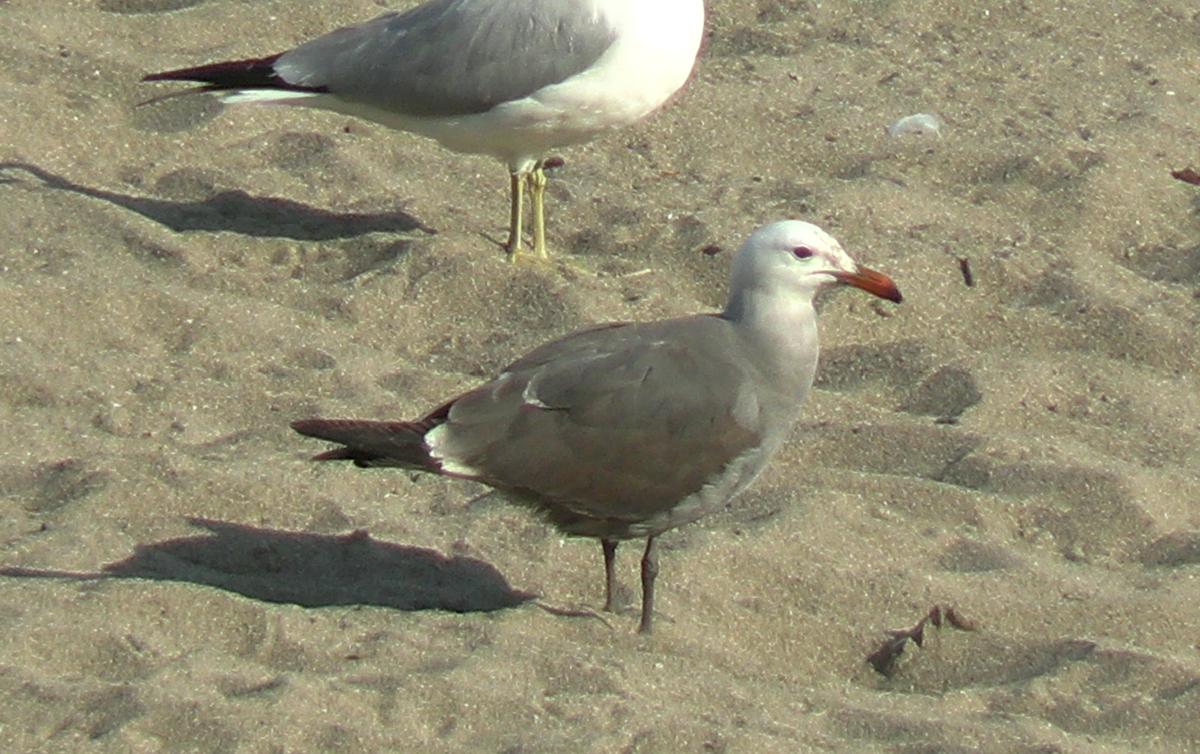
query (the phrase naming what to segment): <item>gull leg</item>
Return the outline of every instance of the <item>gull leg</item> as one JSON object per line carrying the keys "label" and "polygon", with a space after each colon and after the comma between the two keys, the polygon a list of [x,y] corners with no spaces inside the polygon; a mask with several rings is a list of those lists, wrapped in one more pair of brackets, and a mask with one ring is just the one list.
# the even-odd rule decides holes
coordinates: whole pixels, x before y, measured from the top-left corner
{"label": "gull leg", "polygon": [[641,563],[641,575],[643,595],[642,604],[642,614],[638,629],[639,633],[647,634],[651,633],[651,626],[654,604],[654,586],[658,571],[656,545],[655,537],[648,537],[647,544]]}
{"label": "gull leg", "polygon": [[528,175],[529,189],[531,202],[533,233],[533,253],[535,258],[544,260],[548,258],[545,240],[545,228],[544,195],[547,181],[540,160]]}
{"label": "gull leg", "polygon": [[525,174],[513,171],[510,175],[510,196],[511,200],[510,213],[510,232],[506,247],[510,260],[515,261],[522,250],[523,212],[523,201]]}
{"label": "gull leg", "polygon": [[616,587],[614,569],[614,562],[618,541],[602,538],[600,540],[603,549],[606,579],[606,599],[602,609],[607,612],[611,612],[613,607],[613,597]]}

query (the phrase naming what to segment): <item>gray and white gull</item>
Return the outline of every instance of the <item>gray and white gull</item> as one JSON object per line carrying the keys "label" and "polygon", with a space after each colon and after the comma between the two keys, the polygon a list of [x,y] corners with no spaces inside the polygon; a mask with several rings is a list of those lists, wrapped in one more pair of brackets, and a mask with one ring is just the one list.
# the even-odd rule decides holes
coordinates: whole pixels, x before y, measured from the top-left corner
{"label": "gray and white gull", "polygon": [[510,171],[511,205],[507,249],[514,259],[523,251],[523,192],[529,187],[534,257],[546,258],[543,161],[550,150],[585,142],[606,131],[635,123],[657,109],[682,87],[692,71],[701,40],[704,20],[703,0],[433,0],[405,11],[392,11],[358,25],[338,29],[285,52],[259,58],[218,63],[146,75],[145,81],[182,80],[204,84],[194,91],[220,91],[225,102],[279,103],[331,110],[433,138],[454,151],[491,155],[506,163]]}
{"label": "gray and white gull", "polygon": [[507,366],[495,379],[447,401],[415,421],[305,419],[291,424],[297,432],[344,445],[316,456],[315,460],[349,460],[362,467],[393,466],[482,482],[537,511],[566,534],[600,538],[606,571],[606,609],[612,609],[615,549],[621,539],[647,539],[641,567],[643,593],[640,632],[651,630],[656,570],[655,537],[721,508],[755,479],[790,433],[813,381],[818,361],[818,332],[813,298],[823,289],[846,284],[898,303],[902,295],[889,277],[853,262],[836,240],[812,223],[784,220],[757,229],[733,258],[728,298],[724,312],[657,321],[599,325],[544,344]]}

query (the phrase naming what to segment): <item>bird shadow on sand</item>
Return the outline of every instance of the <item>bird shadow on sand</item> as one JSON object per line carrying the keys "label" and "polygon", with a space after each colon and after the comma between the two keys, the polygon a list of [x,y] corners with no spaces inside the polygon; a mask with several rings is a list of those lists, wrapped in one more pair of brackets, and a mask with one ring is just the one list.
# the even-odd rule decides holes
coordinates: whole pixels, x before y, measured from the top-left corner
{"label": "bird shadow on sand", "polygon": [[81,185],[30,163],[4,162],[0,164],[0,185],[32,182],[17,176],[18,172],[27,173],[50,189],[65,191],[108,202],[139,214],[176,232],[195,231],[217,232],[226,231],[254,237],[280,237],[303,241],[323,241],[352,238],[376,232],[403,233],[414,231],[435,232],[409,214],[399,211],[373,214],[332,212],[278,197],[256,197],[238,189],[217,192],[200,201],[177,201],[134,196]]}
{"label": "bird shadow on sand", "polygon": [[202,518],[190,518],[189,523],[208,530],[208,534],[180,537],[137,546],[131,557],[106,565],[95,573],[12,567],[0,569],[0,574],[11,577],[80,579],[132,578],[175,581],[212,586],[262,601],[297,604],[306,607],[342,605],[374,605],[406,611],[437,609],[459,612],[482,612],[517,606],[537,596],[513,589],[499,571],[484,561],[466,557],[447,557],[434,550],[374,540],[364,529],[338,536],[268,529]]}

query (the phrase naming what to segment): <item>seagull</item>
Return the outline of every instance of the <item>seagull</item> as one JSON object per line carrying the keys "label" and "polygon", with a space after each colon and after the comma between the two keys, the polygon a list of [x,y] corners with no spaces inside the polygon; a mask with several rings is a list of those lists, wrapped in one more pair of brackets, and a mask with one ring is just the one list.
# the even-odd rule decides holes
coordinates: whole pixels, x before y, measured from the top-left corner
{"label": "seagull", "polygon": [[550,150],[582,143],[602,133],[637,122],[662,106],[689,78],[699,50],[704,22],[703,0],[432,0],[405,11],[391,11],[358,25],[337,29],[288,51],[259,58],[216,63],[146,75],[142,81],[193,81],[203,85],[187,92],[218,91],[225,103],[275,103],[326,109],[433,138],[452,151],[492,155],[509,166],[511,205],[507,250],[512,259],[528,255],[523,243],[523,192],[528,188],[532,213],[533,259],[546,259],[543,161]]}
{"label": "seagull", "polygon": [[657,321],[598,325],[544,344],[504,368],[495,379],[447,401],[415,421],[376,421],[311,418],[290,425],[299,433],[343,445],[315,456],[314,460],[349,460],[361,467],[392,466],[481,482],[539,513],[566,534],[600,539],[606,572],[605,610],[612,610],[614,583],[613,561],[619,540],[647,539],[641,563],[642,607],[639,632],[651,631],[657,561],[655,546],[657,536],[721,508],[753,481],[781,446],[797,419],[818,367],[818,332],[813,298],[823,289],[846,284],[899,304],[902,294],[888,276],[853,262],[836,240],[814,224],[793,220],[769,224],[752,233],[733,258],[728,298],[724,312]]}

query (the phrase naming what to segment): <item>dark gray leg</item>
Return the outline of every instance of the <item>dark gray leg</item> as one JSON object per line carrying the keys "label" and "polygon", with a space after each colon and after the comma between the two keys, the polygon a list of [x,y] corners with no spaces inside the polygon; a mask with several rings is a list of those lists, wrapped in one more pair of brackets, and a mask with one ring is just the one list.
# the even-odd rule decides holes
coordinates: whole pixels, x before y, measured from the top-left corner
{"label": "dark gray leg", "polygon": [[653,536],[647,539],[647,545],[641,563],[641,575],[643,595],[641,620],[639,625],[638,632],[647,634],[651,632],[651,627],[654,605],[654,588],[655,580],[658,574],[657,555],[655,545],[656,541]]}
{"label": "dark gray leg", "polygon": [[606,580],[606,597],[603,610],[607,612],[611,612],[613,608],[613,598],[616,587],[614,568],[615,553],[618,545],[618,541],[601,538],[600,542],[602,546],[604,557]]}

